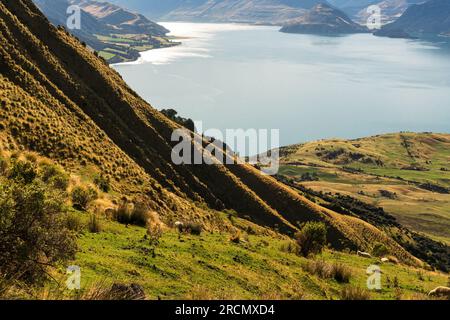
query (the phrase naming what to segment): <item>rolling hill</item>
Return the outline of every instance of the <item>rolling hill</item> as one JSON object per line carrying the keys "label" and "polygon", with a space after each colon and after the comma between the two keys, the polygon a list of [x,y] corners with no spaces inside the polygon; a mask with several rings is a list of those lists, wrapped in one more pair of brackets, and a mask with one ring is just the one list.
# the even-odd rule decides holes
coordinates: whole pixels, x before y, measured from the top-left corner
{"label": "rolling hill", "polygon": [[397,133],[352,140],[323,140],[290,147],[282,149],[284,165],[280,173],[292,177],[313,190],[349,195],[369,204],[382,207],[397,218],[400,223],[415,231],[424,233],[438,240],[450,243],[450,213],[449,209],[450,199],[450,174],[449,162],[450,138],[449,134],[415,133]]}

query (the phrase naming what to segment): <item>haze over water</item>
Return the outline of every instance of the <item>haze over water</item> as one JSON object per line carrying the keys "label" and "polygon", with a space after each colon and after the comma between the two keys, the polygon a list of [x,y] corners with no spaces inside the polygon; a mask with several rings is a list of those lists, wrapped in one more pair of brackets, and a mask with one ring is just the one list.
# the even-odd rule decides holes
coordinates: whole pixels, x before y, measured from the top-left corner
{"label": "haze over water", "polygon": [[419,131],[450,132],[450,51],[447,46],[412,40],[380,38],[367,34],[333,37],[287,34],[279,33],[277,27],[252,26],[224,24],[161,23],[176,36],[183,37],[181,46],[144,52],[139,61],[115,66],[130,86],[157,109],[174,108],[182,116],[203,121],[203,129],[217,128],[222,130],[240,128],[280,129],[281,144],[284,145],[324,138],[354,138],[383,133],[403,131]]}

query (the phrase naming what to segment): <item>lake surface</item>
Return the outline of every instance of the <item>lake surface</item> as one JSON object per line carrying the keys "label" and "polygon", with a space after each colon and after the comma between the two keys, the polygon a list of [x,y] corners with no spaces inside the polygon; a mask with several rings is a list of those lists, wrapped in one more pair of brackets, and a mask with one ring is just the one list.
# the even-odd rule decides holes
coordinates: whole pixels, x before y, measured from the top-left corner
{"label": "lake surface", "polygon": [[354,138],[383,133],[403,131],[419,131],[450,132],[450,50],[448,45],[421,41],[381,38],[366,34],[337,37],[327,37],[278,33],[278,27],[253,26],[222,24],[162,23],[176,36],[185,37],[181,46],[144,52],[139,61],[115,66],[130,86],[157,109],[174,108],[182,116],[203,122],[203,128],[232,129],[280,129],[280,143],[284,145],[325,138]]}

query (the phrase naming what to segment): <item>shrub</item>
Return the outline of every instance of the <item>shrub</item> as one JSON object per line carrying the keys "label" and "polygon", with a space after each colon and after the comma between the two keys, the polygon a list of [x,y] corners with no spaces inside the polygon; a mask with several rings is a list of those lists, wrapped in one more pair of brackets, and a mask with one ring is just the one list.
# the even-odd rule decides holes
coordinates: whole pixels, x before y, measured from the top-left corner
{"label": "shrub", "polygon": [[32,182],[36,177],[37,175],[36,168],[34,164],[30,162],[15,159],[12,163],[9,171],[8,178],[15,180],[22,183],[28,184]]}
{"label": "shrub", "polygon": [[380,243],[376,243],[373,248],[372,250],[372,254],[377,257],[385,256],[385,255],[389,254],[389,250],[388,249],[384,244]]}
{"label": "shrub", "polygon": [[303,227],[300,232],[295,235],[296,240],[299,247],[299,252],[301,255],[306,257],[312,254],[316,254],[321,253],[323,249],[326,245],[327,238],[326,237],[327,232],[325,224],[318,222],[307,222]]}
{"label": "shrub", "polygon": [[230,241],[236,244],[239,244],[241,241],[241,233],[239,230],[233,234],[230,238]]}
{"label": "shrub", "polygon": [[192,235],[196,235],[198,236],[202,234],[203,229],[201,224],[194,222],[182,222],[178,227],[179,232],[188,233]]}
{"label": "shrub", "polygon": [[96,175],[94,178],[94,182],[100,190],[106,193],[110,191],[110,183],[109,179],[108,179],[102,175]]}
{"label": "shrub", "polygon": [[68,188],[69,182],[69,178],[67,174],[66,174],[60,169],[57,166],[49,164],[43,164],[42,166],[41,164],[39,175],[43,182],[50,184],[57,189],[64,191]]}
{"label": "shrub", "polygon": [[192,235],[197,235],[197,236],[201,235],[202,231],[202,227],[201,224],[193,222],[190,222],[186,224],[186,231]]}
{"label": "shrub", "polygon": [[66,216],[66,218],[65,223],[67,228],[70,230],[78,233],[82,231],[84,227],[84,224],[79,214],[73,213],[71,213]]}
{"label": "shrub", "polygon": [[91,187],[86,188],[78,186],[73,189],[71,194],[72,204],[75,209],[82,211],[86,211],[88,206],[90,203],[98,198],[98,193]]}
{"label": "shrub", "polygon": [[365,289],[364,289],[357,287],[349,286],[345,286],[342,290],[340,294],[342,300],[370,300],[370,292],[369,292]]}
{"label": "shrub", "polygon": [[350,269],[346,266],[342,264],[338,263],[334,263],[330,264],[322,260],[313,260],[308,262],[302,266],[303,270],[311,274],[314,274],[318,276],[323,279],[334,279],[340,283],[349,283],[352,273]]}
{"label": "shrub", "polygon": [[129,223],[135,225],[142,226],[142,227],[146,226],[148,221],[150,217],[150,214],[148,209],[147,206],[141,203],[136,203],[130,213],[130,219]]}
{"label": "shrub", "polygon": [[7,172],[8,168],[9,164],[8,166],[8,161],[6,159],[0,158],[0,175],[5,175]]}
{"label": "shrub", "polygon": [[38,282],[46,277],[46,266],[73,258],[76,251],[76,239],[74,234],[66,228],[64,217],[64,200],[59,193],[49,188],[41,182],[37,181],[27,184],[23,180],[20,182],[14,181],[4,185],[0,184],[0,274],[20,274],[20,280],[30,282]]}
{"label": "shrub", "polygon": [[155,245],[159,244],[159,241],[163,234],[163,232],[161,224],[155,223],[149,223],[147,226],[147,236],[151,245]]}
{"label": "shrub", "polygon": [[299,252],[299,248],[297,244],[296,243],[292,241],[288,241],[288,242],[283,244],[280,249],[282,252],[293,253],[297,254]]}
{"label": "shrub", "polygon": [[96,214],[92,214],[90,217],[90,219],[88,224],[88,228],[91,233],[100,233],[102,230],[102,226],[100,221],[97,215]]}
{"label": "shrub", "polygon": [[129,224],[131,219],[131,212],[130,212],[128,204],[126,202],[122,202],[116,210],[114,211],[113,216],[113,220],[123,224]]}
{"label": "shrub", "polygon": [[343,264],[337,263],[333,263],[332,268],[332,273],[333,277],[337,282],[342,283],[349,283],[352,275],[352,273],[351,269]]}

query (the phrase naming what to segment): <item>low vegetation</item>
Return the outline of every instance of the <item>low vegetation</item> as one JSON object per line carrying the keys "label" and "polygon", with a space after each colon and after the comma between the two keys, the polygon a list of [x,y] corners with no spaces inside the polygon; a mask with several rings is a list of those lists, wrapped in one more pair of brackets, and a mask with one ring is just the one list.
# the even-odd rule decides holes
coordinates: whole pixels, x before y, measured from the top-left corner
{"label": "low vegetation", "polygon": [[306,257],[317,254],[322,252],[327,243],[327,232],[326,227],[323,223],[311,222],[307,222],[295,236],[298,247],[299,252],[302,256]]}
{"label": "low vegetation", "polygon": [[70,227],[74,225],[65,221],[65,215],[67,211],[65,207],[65,195],[59,183],[53,183],[61,180],[57,178],[60,174],[60,170],[48,170],[48,165],[40,166],[38,163],[21,158],[2,158],[3,168],[0,178],[0,273],[6,277],[25,281],[29,283],[40,282],[47,277],[47,267],[73,259],[77,248],[75,236]]}

